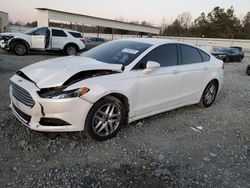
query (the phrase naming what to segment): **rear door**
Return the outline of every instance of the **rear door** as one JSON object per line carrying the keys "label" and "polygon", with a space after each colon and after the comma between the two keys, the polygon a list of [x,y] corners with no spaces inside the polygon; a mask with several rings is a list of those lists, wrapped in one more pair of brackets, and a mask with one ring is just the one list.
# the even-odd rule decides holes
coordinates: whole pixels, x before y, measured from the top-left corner
{"label": "rear door", "polygon": [[153,61],[158,62],[161,66],[160,68],[151,72],[147,74],[143,73],[143,68],[138,70],[138,84],[137,97],[136,114],[141,115],[166,109],[174,107],[178,104],[178,100],[181,94],[181,79],[178,73],[179,69],[178,60],[178,52],[176,44],[167,44],[156,48],[152,51],[139,62],[139,67],[144,65],[149,61]]}
{"label": "rear door", "polygon": [[44,49],[45,47],[45,36],[48,29],[47,27],[41,27],[43,28],[39,28],[32,33],[31,36],[31,48],[34,49]]}
{"label": "rear door", "polygon": [[180,74],[182,78],[181,83],[182,92],[181,90],[182,95],[179,102],[183,104],[193,102],[198,100],[203,89],[204,84],[208,78],[210,69],[211,66],[209,64],[210,56],[204,52],[194,47],[188,45],[180,44],[179,46],[181,54],[181,61],[182,65],[180,67]]}
{"label": "rear door", "polygon": [[68,41],[68,37],[66,33],[62,30],[58,29],[52,29],[52,49],[63,49],[65,45]]}

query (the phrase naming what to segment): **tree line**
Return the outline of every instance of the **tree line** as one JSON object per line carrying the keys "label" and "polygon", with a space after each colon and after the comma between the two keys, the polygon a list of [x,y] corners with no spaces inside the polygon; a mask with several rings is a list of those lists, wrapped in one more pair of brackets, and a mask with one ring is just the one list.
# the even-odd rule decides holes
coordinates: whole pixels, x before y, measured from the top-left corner
{"label": "tree line", "polygon": [[212,11],[207,14],[203,13],[197,18],[193,22],[191,18],[191,14],[187,12],[183,13],[176,18],[173,23],[167,25],[163,23],[161,35],[173,36],[190,37],[195,37],[218,38],[223,38],[246,39],[250,39],[250,11],[245,15],[243,19],[239,19],[236,15],[233,7],[226,9],[218,7],[215,7]]}

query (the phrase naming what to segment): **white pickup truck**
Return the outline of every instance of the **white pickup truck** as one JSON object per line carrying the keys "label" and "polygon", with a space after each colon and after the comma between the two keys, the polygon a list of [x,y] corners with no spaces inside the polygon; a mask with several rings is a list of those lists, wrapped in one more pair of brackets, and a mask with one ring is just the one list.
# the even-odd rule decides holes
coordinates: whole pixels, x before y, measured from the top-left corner
{"label": "white pickup truck", "polygon": [[51,27],[37,27],[29,30],[23,33],[0,33],[0,47],[11,51],[17,55],[24,55],[33,50],[48,51],[60,51],[68,55],[73,55],[80,51],[85,49],[84,39],[80,32],[75,31],[61,28]]}

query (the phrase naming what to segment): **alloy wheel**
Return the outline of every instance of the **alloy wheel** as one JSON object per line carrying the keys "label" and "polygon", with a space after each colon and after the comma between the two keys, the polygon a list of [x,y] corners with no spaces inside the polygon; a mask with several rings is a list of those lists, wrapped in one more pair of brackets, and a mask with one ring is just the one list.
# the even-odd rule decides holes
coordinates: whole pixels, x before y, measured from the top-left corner
{"label": "alloy wheel", "polygon": [[215,84],[212,83],[206,88],[204,98],[204,102],[208,105],[212,104],[216,96],[217,90],[217,88]]}
{"label": "alloy wheel", "polygon": [[19,43],[15,45],[15,53],[18,55],[24,55],[25,54],[27,50],[25,45],[21,43]]}
{"label": "alloy wheel", "polygon": [[93,119],[92,124],[94,132],[101,137],[110,135],[115,132],[118,127],[119,127],[121,118],[121,109],[117,104],[111,103],[110,104],[106,104],[100,107],[96,112]]}
{"label": "alloy wheel", "polygon": [[75,55],[76,53],[77,52],[75,47],[73,46],[69,46],[67,49],[67,54],[70,55]]}

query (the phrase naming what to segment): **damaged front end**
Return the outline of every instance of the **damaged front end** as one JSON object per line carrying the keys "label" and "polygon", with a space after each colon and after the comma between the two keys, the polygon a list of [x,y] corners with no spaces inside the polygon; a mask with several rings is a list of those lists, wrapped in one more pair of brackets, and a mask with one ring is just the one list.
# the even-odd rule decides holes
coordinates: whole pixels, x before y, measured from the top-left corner
{"label": "damaged front end", "polygon": [[[42,88],[41,87],[39,91],[37,91],[38,95],[42,98],[51,99],[62,99],[79,97],[89,92],[91,88],[85,87],[83,87],[70,90],[67,90],[68,87],[80,81],[95,77],[108,75],[117,73],[121,73],[117,71],[107,70],[90,70],[88,71],[82,71],[72,76],[61,85],[62,86],[47,88]],[[16,74],[21,77],[35,84],[37,84],[33,81],[26,75],[21,71],[18,71]]]}
{"label": "damaged front end", "polygon": [[79,131],[83,130],[83,126],[82,121],[83,113],[88,111],[93,105],[87,101],[80,98],[80,96],[85,94],[85,93],[89,92],[89,89],[85,87],[68,91],[66,86],[63,86],[51,88],[45,88],[41,89],[36,86],[36,83],[31,80],[22,72],[19,72],[11,78],[10,93],[11,102],[10,106],[14,114],[22,123],[28,127],[33,130],[40,131],[58,132]]}
{"label": "damaged front end", "polygon": [[15,35],[1,35],[0,33],[0,47],[4,49],[9,49],[9,45],[12,38],[13,40],[14,36]]}

